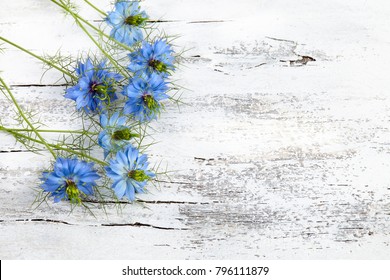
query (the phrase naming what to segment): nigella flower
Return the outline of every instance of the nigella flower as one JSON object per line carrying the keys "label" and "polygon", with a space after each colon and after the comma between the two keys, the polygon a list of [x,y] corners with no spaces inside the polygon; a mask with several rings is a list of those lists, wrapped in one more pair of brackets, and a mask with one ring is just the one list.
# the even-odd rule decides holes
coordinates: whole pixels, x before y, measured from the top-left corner
{"label": "nigella flower", "polygon": [[64,158],[58,157],[54,164],[54,168],[52,172],[44,172],[41,179],[43,182],[41,186],[43,190],[50,193],[54,198],[54,202],[58,202],[63,199],[68,199],[73,203],[79,204],[81,200],[80,196],[85,195],[93,195],[93,186],[95,185],[95,181],[100,178],[96,171],[93,167],[93,163],[88,163],[84,161],[81,161],[76,158]]}
{"label": "nigella flower", "polygon": [[126,120],[127,118],[123,116],[120,118],[119,112],[115,112],[109,119],[105,113],[100,116],[100,122],[103,129],[99,134],[98,138],[98,142],[100,146],[104,149],[104,157],[106,158],[110,152],[116,152],[121,149],[125,146],[129,144],[129,140],[134,137],[138,137],[139,135],[131,132],[130,128],[127,126],[125,126]]}
{"label": "nigella flower", "polygon": [[107,103],[116,99],[115,88],[117,82],[122,79],[122,76],[116,73],[106,70],[105,62],[102,62],[95,67],[89,58],[84,64],[80,62],[76,72],[79,76],[78,84],[66,90],[65,97],[76,101],[76,107],[78,110],[83,109],[87,112],[93,112],[97,110],[101,110],[104,103]]}
{"label": "nigella flower", "polygon": [[164,40],[161,39],[151,44],[146,42],[143,43],[142,48],[134,52],[129,54],[130,60],[130,64],[128,67],[129,70],[135,73],[140,73],[145,72],[149,74],[152,73],[156,73],[160,74],[165,77],[169,76],[169,71],[174,70],[174,62],[173,51],[170,45]]}
{"label": "nigella flower", "polygon": [[135,193],[143,193],[148,180],[156,176],[154,173],[148,170],[148,166],[147,155],[140,154],[137,148],[129,145],[123,150],[117,152],[115,159],[110,159],[109,166],[105,167],[107,175],[114,181],[112,187],[114,190],[116,195],[120,200],[124,195],[131,201],[135,201]]}
{"label": "nigella flower", "polygon": [[165,93],[168,89],[168,85],[160,75],[154,73],[150,75],[142,75],[142,76],[133,78],[128,85],[123,89],[125,90],[121,93],[129,98],[124,105],[124,113],[133,115],[135,119],[142,122],[151,120],[156,119],[162,107],[161,101],[170,97]]}
{"label": "nigella flower", "polygon": [[143,28],[148,17],[144,11],[140,11],[139,2],[137,1],[120,1],[115,4],[115,10],[109,13],[106,19],[109,25],[113,27],[111,31],[110,36],[120,42],[129,46],[131,46],[135,43],[143,39],[142,27]]}

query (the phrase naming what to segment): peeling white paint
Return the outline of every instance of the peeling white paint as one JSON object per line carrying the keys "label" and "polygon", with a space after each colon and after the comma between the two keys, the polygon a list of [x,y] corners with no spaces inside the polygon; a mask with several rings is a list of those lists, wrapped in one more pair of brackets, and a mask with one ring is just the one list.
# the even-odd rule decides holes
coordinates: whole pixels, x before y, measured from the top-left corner
{"label": "peeling white paint", "polygon": [[[185,67],[176,74],[180,84],[193,91],[184,93],[183,100],[188,103],[179,109],[171,105],[154,126],[159,143],[150,150],[151,159],[157,162],[163,159],[175,173],[171,176],[174,183],[165,183],[139,198],[148,202],[125,206],[119,214],[115,207],[108,206],[107,214],[96,208],[96,219],[80,210],[69,215],[66,203],[45,205],[35,210],[31,208],[40,171],[48,165],[49,153],[41,156],[26,152],[7,152],[24,149],[11,138],[1,133],[0,157],[0,258],[5,259],[56,259],[60,258],[83,259],[257,259],[388,259],[390,236],[390,146],[389,113],[390,105],[389,62],[390,6],[387,1],[275,1],[214,1],[146,0],[145,5],[152,18],[162,16],[171,22],[161,23],[168,33],[183,35],[176,43],[189,49],[184,58]],[[71,55],[93,47],[77,28],[46,1],[3,0],[0,11],[0,33],[37,52],[54,52],[60,47]],[[41,64],[10,48],[0,58],[2,77],[12,85],[48,83],[48,87],[13,87],[15,95],[22,105],[37,111],[49,128],[80,128],[80,122],[73,120],[74,104],[62,97],[64,88],[51,86],[60,75],[52,71],[41,80]],[[0,100],[0,120],[7,125],[13,125],[11,110],[1,95]],[[281,60],[299,59],[299,55],[310,55],[317,60],[300,67],[291,67]],[[83,14],[91,20],[99,17],[81,5]],[[108,9],[107,0],[95,1]]]}

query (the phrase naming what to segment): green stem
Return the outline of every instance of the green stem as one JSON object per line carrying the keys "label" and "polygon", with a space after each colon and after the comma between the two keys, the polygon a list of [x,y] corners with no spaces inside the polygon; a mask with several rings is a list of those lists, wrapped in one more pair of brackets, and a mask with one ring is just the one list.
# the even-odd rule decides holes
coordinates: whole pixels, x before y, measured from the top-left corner
{"label": "green stem", "polygon": [[[83,134],[96,135],[97,133],[90,132],[86,131],[68,130],[52,130],[36,129],[37,132],[48,133],[62,133],[79,134]],[[27,129],[9,128],[4,127],[0,126],[0,130],[5,130],[10,131],[8,130],[15,131],[26,132],[30,132],[33,130]]]}
{"label": "green stem", "polygon": [[[75,17],[84,23],[97,32],[101,35],[112,41],[121,47],[125,49],[130,52],[133,52],[134,50],[134,49],[118,41],[112,37],[103,32],[98,28],[83,18],[77,14],[74,14]],[[51,0],[51,3],[52,2],[63,9],[64,10],[69,13],[69,8],[61,4],[54,0]]]}
{"label": "green stem", "polygon": [[89,159],[101,165],[107,165],[107,163],[98,159],[88,155],[81,152],[76,151],[76,150],[63,147],[61,145],[55,144],[46,143],[45,141],[41,141],[28,136],[17,132],[13,130],[9,129],[3,129],[6,131],[12,134],[23,138],[39,144],[46,145],[50,146],[52,148],[57,149],[68,152],[71,154],[73,154],[81,156]]}
{"label": "green stem", "polygon": [[75,80],[77,79],[77,77],[69,72],[45,59],[43,57],[39,56],[24,48],[0,36],[0,40],[1,40],[15,47],[32,56],[43,62],[48,65],[58,70],[64,74],[70,77]]}
{"label": "green stem", "polygon": [[68,152],[72,154],[75,154],[84,157],[93,161],[99,164],[104,166],[108,165],[107,163],[96,158],[88,155],[81,152],[76,151],[71,149],[65,148],[57,144],[49,144],[53,147],[57,149],[59,149]]}
{"label": "green stem", "polygon": [[6,90],[11,98],[19,113],[21,117],[25,120],[28,125],[37,136],[43,143],[53,156],[55,158],[56,158],[56,154],[54,152],[48,144],[36,129],[28,119],[25,115],[23,111],[19,105],[17,101],[10,90],[1,77],[0,78],[0,82]]}
{"label": "green stem", "polygon": [[94,43],[100,50],[109,60],[112,64],[112,65],[116,67],[117,69],[123,76],[128,78],[129,77],[127,72],[125,72],[121,66],[105,51],[93,37],[86,29],[85,27],[81,25],[81,23],[77,20],[76,20],[78,23],[80,27]]}
{"label": "green stem", "polygon": [[84,0],[84,2],[85,2],[94,9],[101,14],[106,17],[107,15],[107,14],[98,8],[90,2],[88,0]]}
{"label": "green stem", "polygon": [[93,37],[88,31],[82,24],[74,13],[74,12],[68,9],[68,11],[75,20],[76,22],[79,26],[84,32],[93,42],[99,49],[107,58],[112,64],[112,65],[116,67],[119,72],[125,77],[129,78],[128,73],[124,71],[122,67],[107,53]]}

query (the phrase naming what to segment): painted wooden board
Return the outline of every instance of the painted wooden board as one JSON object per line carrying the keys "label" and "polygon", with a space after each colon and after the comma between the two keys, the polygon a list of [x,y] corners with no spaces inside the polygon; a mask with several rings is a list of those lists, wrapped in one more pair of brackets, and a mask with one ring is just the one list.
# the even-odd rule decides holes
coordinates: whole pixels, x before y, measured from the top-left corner
{"label": "painted wooden board", "polygon": [[[167,110],[153,126],[158,143],[151,148],[149,154],[153,162],[163,161],[175,172],[157,189],[151,188],[150,193],[140,196],[142,202],[123,206],[120,212],[114,205],[107,205],[106,212],[95,208],[96,218],[79,209],[70,214],[66,203],[44,205],[37,209],[31,207],[42,169],[49,166],[50,154],[37,155],[27,151],[8,136],[0,133],[0,258],[5,259],[312,259],[388,259],[390,238],[390,86],[388,82],[389,64],[390,5],[385,1],[298,1],[264,0],[228,1],[162,0],[144,2],[145,6],[152,18],[163,18],[160,27],[170,34],[182,34],[176,44],[188,49],[183,58],[184,65],[175,76],[183,86],[192,90],[184,92],[183,99],[187,104],[179,108],[167,103]],[[64,52],[72,55],[95,48],[70,20],[62,16],[56,7],[43,0],[3,0],[0,5],[0,34],[40,53],[53,53],[61,47]],[[0,56],[1,75],[11,85],[16,97],[24,108],[33,109],[49,128],[79,128],[81,124],[75,119],[73,102],[63,99],[64,86],[54,85],[60,76],[53,70],[41,79],[42,66],[31,58],[11,48]],[[0,117],[4,125],[14,124],[12,110],[4,97],[0,97]],[[295,68],[284,60],[296,60],[305,54],[317,60]],[[99,25],[99,16],[79,2],[82,15]],[[94,1],[108,11],[107,0]]]}

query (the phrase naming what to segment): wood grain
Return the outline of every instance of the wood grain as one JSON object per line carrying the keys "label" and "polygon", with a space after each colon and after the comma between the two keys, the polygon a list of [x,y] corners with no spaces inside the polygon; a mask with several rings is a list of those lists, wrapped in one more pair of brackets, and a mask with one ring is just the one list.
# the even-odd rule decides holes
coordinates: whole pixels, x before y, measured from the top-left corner
{"label": "wood grain", "polygon": [[[167,110],[153,126],[157,143],[149,152],[152,162],[164,161],[174,172],[170,181],[140,197],[143,202],[123,206],[120,212],[114,205],[107,205],[106,214],[95,205],[95,218],[79,209],[70,214],[66,203],[44,205],[36,210],[31,208],[41,170],[49,166],[50,154],[37,155],[26,151],[9,136],[0,134],[0,257],[4,259],[251,259],[389,259],[390,201],[390,133],[389,129],[390,89],[387,76],[390,59],[388,47],[390,5],[384,1],[317,1],[316,6],[310,1],[244,1],[239,5],[234,1],[194,1],[166,0],[144,2],[152,18],[165,18],[159,25],[171,34],[182,34],[176,44],[188,49],[183,58],[184,65],[175,76],[183,86],[192,90],[184,92],[183,99],[187,104],[179,108],[167,103]],[[66,52],[73,55],[93,47],[68,19],[64,19],[56,8],[44,1],[5,1],[0,6],[0,33],[39,52],[55,52],[60,46]],[[1,75],[11,84],[16,97],[24,108],[32,108],[50,128],[79,128],[81,124],[74,119],[74,103],[63,98],[64,87],[53,85],[59,75],[51,71],[41,80],[41,64],[10,48],[0,58]],[[0,120],[8,126],[14,123],[11,109],[4,97],[0,97]],[[312,56],[317,60],[300,67],[291,67],[283,60],[297,60],[302,55]],[[99,20],[98,16],[79,3],[83,12],[90,20]],[[108,9],[106,1],[95,1]]]}

